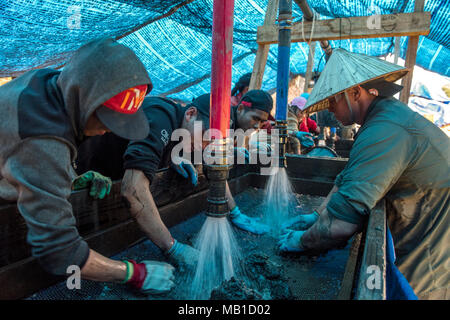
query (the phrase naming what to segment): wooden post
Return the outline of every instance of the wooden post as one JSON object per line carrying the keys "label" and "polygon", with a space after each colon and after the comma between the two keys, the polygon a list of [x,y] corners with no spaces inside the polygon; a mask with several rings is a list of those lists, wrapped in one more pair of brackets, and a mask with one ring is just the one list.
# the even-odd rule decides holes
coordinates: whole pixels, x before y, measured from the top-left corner
{"label": "wooden post", "polygon": [[[405,67],[409,69],[410,71],[402,80],[403,89],[400,93],[400,99],[403,103],[408,104],[413,75],[414,65],[415,67],[418,46],[419,40],[419,36],[410,36],[408,40],[408,44],[406,56],[405,61]],[[415,4],[414,11],[417,12],[423,12],[424,8],[424,0],[415,0]]]}
{"label": "wooden post", "polygon": [[314,58],[315,54],[316,42],[312,42],[309,44],[307,68],[305,75],[304,92],[308,92],[309,83],[312,77],[312,72],[314,65]]}
{"label": "wooden post", "polygon": [[400,42],[401,38],[399,37],[395,37],[394,55],[394,63],[397,64],[398,64],[398,58],[400,54]]}
{"label": "wooden post", "polygon": [[[265,68],[270,47],[270,44],[258,44],[258,48],[255,60],[251,78],[249,86],[249,90],[257,89],[261,88]],[[268,0],[268,3],[264,23],[264,25],[271,25],[275,24],[276,19],[277,15],[278,4],[279,0]]]}
{"label": "wooden post", "polygon": [[381,199],[370,213],[365,236],[364,250],[359,271],[359,277],[357,282],[355,300],[386,300],[386,214],[385,199]]}

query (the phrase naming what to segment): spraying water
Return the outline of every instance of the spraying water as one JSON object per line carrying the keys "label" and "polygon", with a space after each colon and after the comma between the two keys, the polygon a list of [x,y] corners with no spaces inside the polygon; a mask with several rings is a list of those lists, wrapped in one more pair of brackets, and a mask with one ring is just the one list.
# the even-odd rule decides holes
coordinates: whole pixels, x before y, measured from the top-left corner
{"label": "spraying water", "polygon": [[232,228],[226,217],[217,218],[208,216],[193,245],[200,251],[199,259],[192,283],[190,296],[194,299],[208,299],[212,290],[221,284],[224,280],[228,280],[232,277],[240,274],[239,266],[240,254],[240,250]]}
{"label": "spraying water", "polygon": [[291,183],[289,179],[285,168],[274,167],[271,169],[276,171],[270,177],[265,192],[265,213],[264,217],[265,223],[271,226],[274,234],[276,235],[281,229],[282,224],[296,213],[296,206],[298,205],[298,201],[293,191]]}

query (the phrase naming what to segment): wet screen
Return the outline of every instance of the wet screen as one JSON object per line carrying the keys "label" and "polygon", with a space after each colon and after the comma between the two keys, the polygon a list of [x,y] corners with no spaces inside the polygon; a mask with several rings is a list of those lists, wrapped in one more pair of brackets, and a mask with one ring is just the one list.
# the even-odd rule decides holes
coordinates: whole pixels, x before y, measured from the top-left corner
{"label": "wet screen", "polygon": [[[236,241],[235,247],[230,248],[233,259],[233,277],[210,290],[197,288],[205,288],[206,276],[201,276],[196,280],[200,285],[195,285],[195,270],[177,269],[174,289],[165,295],[144,295],[132,291],[124,285],[108,283],[100,283],[83,280],[79,290],[68,290],[65,281],[32,295],[28,299],[92,299],[96,300],[125,299],[135,300],[158,299],[218,299],[222,300],[235,299],[253,299],[257,300],[272,299],[308,299],[313,300],[336,299],[340,289],[345,267],[349,254],[349,245],[344,249],[330,251],[326,254],[318,256],[305,256],[298,254],[280,254],[276,249],[276,230],[270,234],[257,236],[231,226],[232,233]],[[265,190],[250,188],[235,196],[236,202],[242,212],[250,216],[264,218],[267,206]],[[151,241],[145,240],[112,257],[119,260],[132,259],[136,261],[149,260],[165,261],[164,255]],[[201,213],[169,229],[174,237],[182,242],[193,245],[207,218]],[[294,206],[296,213],[310,213],[324,201],[324,197],[319,197],[297,194]]]}

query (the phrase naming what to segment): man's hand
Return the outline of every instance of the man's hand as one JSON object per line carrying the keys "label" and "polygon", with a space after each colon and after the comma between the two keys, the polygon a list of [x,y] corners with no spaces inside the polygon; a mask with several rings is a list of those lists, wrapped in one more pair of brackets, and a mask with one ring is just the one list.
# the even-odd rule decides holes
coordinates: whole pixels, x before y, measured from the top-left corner
{"label": "man's hand", "polygon": [[282,233],[277,244],[277,247],[279,251],[284,252],[301,252],[305,251],[305,249],[302,244],[301,238],[305,232],[306,231],[296,231],[287,229],[284,233]]}
{"label": "man's hand", "polygon": [[296,136],[300,141],[302,145],[303,146],[307,148],[314,146],[313,134],[312,136],[312,134],[308,132],[298,131],[296,134]]}
{"label": "man's hand", "polygon": [[260,222],[258,218],[249,217],[246,215],[241,213],[237,205],[230,213],[230,219],[233,224],[237,227],[246,231],[256,234],[264,234],[270,231],[270,227]]}
{"label": "man's hand", "polygon": [[282,224],[281,228],[284,229],[293,229],[304,230],[308,229],[317,221],[319,217],[319,213],[316,211],[312,212],[314,213],[308,214],[300,214],[292,218],[287,220],[286,222]]}
{"label": "man's hand", "polygon": [[196,249],[186,244],[181,243],[174,239],[174,243],[170,249],[166,253],[169,259],[176,265],[180,266],[184,265],[190,267],[195,267],[198,261],[200,252]]}
{"label": "man's hand", "polygon": [[93,171],[89,171],[77,177],[73,182],[73,190],[78,190],[86,188],[90,186],[90,196],[96,199],[102,199],[109,194],[111,190],[112,182],[110,178],[104,176],[97,172]]}
{"label": "man's hand", "polygon": [[172,166],[179,174],[185,178],[190,178],[193,185],[196,186],[198,182],[198,174],[196,169],[193,164],[189,160],[179,157],[174,157],[172,160]]}
{"label": "man's hand", "polygon": [[175,286],[173,273],[175,269],[172,265],[164,262],[154,261],[143,261],[139,264],[132,260],[128,260],[124,261],[127,265],[127,277],[125,280],[126,283],[146,294],[160,294],[168,292]]}

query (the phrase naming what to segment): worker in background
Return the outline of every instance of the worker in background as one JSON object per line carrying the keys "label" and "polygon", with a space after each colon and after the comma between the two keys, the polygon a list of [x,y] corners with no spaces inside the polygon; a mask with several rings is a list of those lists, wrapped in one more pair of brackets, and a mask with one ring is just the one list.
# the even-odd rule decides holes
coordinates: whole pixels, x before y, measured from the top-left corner
{"label": "worker in background", "polygon": [[361,125],[350,153],[347,165],[336,179],[334,187],[320,208],[314,214],[319,219],[304,231],[287,230],[278,243],[280,251],[305,251],[309,250],[324,251],[344,244],[356,232],[362,229],[367,217],[380,199],[385,199],[388,228],[393,237],[386,240],[395,245],[396,263],[388,260],[388,268],[398,268],[415,292],[397,290],[405,284],[400,276],[387,281],[388,297],[398,298],[397,294],[404,298],[415,298],[414,293],[421,299],[449,299],[450,275],[448,267],[450,252],[450,219],[449,215],[450,191],[450,142],[448,137],[432,123],[393,97],[402,87],[392,83],[408,73],[406,69],[376,58],[335,49],[311,94],[306,110],[316,111],[327,107],[343,125],[357,124]]}
{"label": "worker in background", "polygon": [[[264,123],[268,121],[273,105],[273,100],[268,92],[261,90],[249,90],[242,98],[237,106],[232,107],[230,117],[230,128],[235,130],[240,129],[246,131],[252,129],[256,131],[260,129]],[[262,223],[256,218],[250,217],[242,213],[236,204],[227,183],[226,186],[226,191],[230,212],[230,219],[233,224],[239,228],[255,234],[263,234],[271,230],[268,226]],[[256,150],[263,149],[267,152],[268,147],[266,143],[257,141],[248,147]],[[238,149],[249,160],[250,154],[247,149],[242,146],[238,146]]]}
{"label": "worker in background", "polygon": [[288,106],[288,117],[287,119],[288,123],[289,145],[289,149],[290,153],[301,154],[302,146],[307,149],[314,146],[313,136],[314,132],[316,134],[320,133],[320,130],[314,120],[310,119],[303,111],[307,101],[302,95],[298,97],[294,98]]}
{"label": "worker in background", "polygon": [[[173,238],[170,232],[161,219],[159,212],[150,189],[157,170],[166,167],[171,167],[184,177],[190,180],[194,187],[198,182],[198,173],[189,155],[172,157],[172,150],[180,141],[172,141],[172,135],[176,129],[185,129],[191,136],[192,144],[187,147],[192,151],[203,149],[203,145],[194,146],[194,121],[201,121],[203,131],[209,128],[209,99],[194,99],[191,103],[184,107],[176,103],[172,99],[157,97],[146,97],[142,105],[150,130],[148,135],[145,139],[121,142],[122,138],[109,134],[92,140],[80,148],[80,162],[79,166],[85,169],[95,170],[105,175],[109,175],[122,180],[121,192],[129,205],[130,211],[147,237],[158,246],[168,259],[175,265],[193,267],[198,259],[198,250]],[[114,150],[106,147],[108,142],[121,147]],[[204,136],[202,131],[199,136]]]}
{"label": "worker in background", "polygon": [[233,107],[237,106],[242,98],[249,89],[249,86],[251,78],[252,73],[247,73],[242,76],[239,79],[233,88],[231,92],[231,98],[230,102],[232,107]]}
{"label": "worker in background", "polygon": [[[273,100],[268,92],[261,90],[250,90],[242,97],[238,105],[231,107],[230,120],[230,129],[236,130],[241,129],[244,131],[251,130],[257,131],[264,122],[268,120],[271,111],[273,107]],[[230,212],[230,221],[238,228],[257,234],[262,234],[266,233],[270,230],[268,226],[260,223],[258,219],[250,217],[242,213],[236,204],[227,183],[226,186],[226,191]],[[235,149],[235,159],[242,158],[248,162],[250,157],[250,151],[243,145],[238,145]],[[203,102],[209,110],[210,98],[210,94],[203,94],[196,99]],[[255,150],[262,148],[267,148],[267,144],[262,142],[256,142],[251,146]]]}
{"label": "worker in background", "polygon": [[[248,92],[252,74],[251,72],[245,74],[240,77],[238,81],[233,88],[231,94],[231,106],[234,107],[238,106],[239,103],[244,95]],[[272,128],[275,120],[269,112],[268,120],[262,122],[260,128],[262,130],[266,130],[267,134],[270,134]]]}
{"label": "worker in background", "polygon": [[[110,131],[129,139],[144,138],[148,132],[148,125],[140,105],[146,92],[151,90],[152,85],[144,65],[130,49],[110,39],[102,39],[88,43],[75,52],[62,71],[50,69],[37,69],[28,72],[1,87],[0,120],[0,180],[5,180],[17,190],[17,206],[28,227],[27,239],[33,255],[45,270],[55,275],[65,275],[68,266],[79,266],[82,278],[96,281],[126,283],[146,293],[157,293],[169,291],[173,286],[173,268],[170,264],[153,261],[120,261],[112,260],[89,248],[88,244],[79,235],[69,199],[75,174],[72,163],[77,153],[77,145],[87,137],[103,134]],[[95,180],[98,175],[81,176],[83,184]]]}

